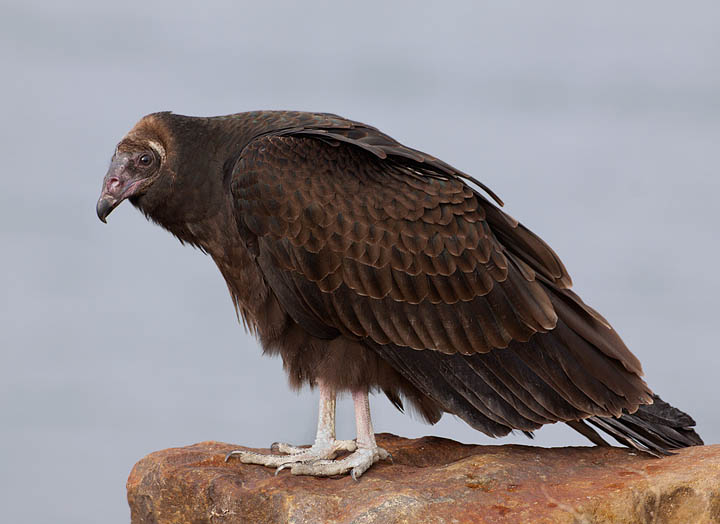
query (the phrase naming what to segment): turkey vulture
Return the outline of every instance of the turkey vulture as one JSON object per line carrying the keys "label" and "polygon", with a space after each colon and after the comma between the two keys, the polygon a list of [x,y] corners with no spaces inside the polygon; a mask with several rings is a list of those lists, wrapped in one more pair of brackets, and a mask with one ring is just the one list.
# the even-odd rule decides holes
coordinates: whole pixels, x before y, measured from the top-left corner
{"label": "turkey vulture", "polygon": [[[269,355],[280,355],[292,386],[318,387],[320,398],[317,438],[310,449],[277,443],[273,448],[282,454],[229,453],[243,462],[290,469],[292,473],[325,476],[349,473],[356,478],[389,453],[376,445],[370,417],[368,392],[382,391],[400,411],[407,404],[432,425],[447,411],[494,438],[518,429],[528,434],[546,424],[563,421],[599,445],[607,445],[594,428],[600,429],[621,443],[657,456],[688,446],[702,444],[691,417],[658,398],[642,379],[641,365],[606,320],[571,291],[571,278],[555,252],[540,238],[501,210],[502,201],[484,184],[438,159],[403,145],[373,127],[331,114],[282,111],[259,111],[210,118],[190,117],[164,112],[144,116],[117,146],[96,209],[101,221],[125,199],[178,238],[210,255],[225,279],[239,317]],[[344,390],[352,394],[357,426],[355,442],[335,439],[335,395]],[[335,461],[341,450],[351,453]]]}

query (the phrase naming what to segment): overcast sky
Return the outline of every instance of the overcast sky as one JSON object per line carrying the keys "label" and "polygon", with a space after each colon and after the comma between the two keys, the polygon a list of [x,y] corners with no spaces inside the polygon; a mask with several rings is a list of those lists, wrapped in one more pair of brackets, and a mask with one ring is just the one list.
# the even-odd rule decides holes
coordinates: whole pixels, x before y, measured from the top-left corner
{"label": "overcast sky", "polygon": [[[279,360],[268,359],[237,322],[225,285],[210,258],[180,244],[125,203],[102,225],[93,210],[114,145],[144,113],[165,110],[194,115],[216,115],[256,109],[295,109],[333,112],[374,125],[408,145],[431,153],[484,181],[506,201],[506,210],[546,239],[565,261],[579,294],[612,322],[644,366],[649,385],[667,400],[694,415],[706,443],[720,443],[717,320],[720,291],[717,199],[720,132],[720,4],[713,2],[481,2],[357,2],[235,2],[183,4],[179,2],[33,2],[0,0],[0,152],[2,156],[0,202],[0,501],[6,522],[121,523],[129,521],[124,484],[132,465],[148,452],[210,439],[263,447],[277,440],[309,444],[315,432],[316,397],[289,391]],[[532,443],[520,435],[493,441],[449,416],[432,428],[398,413],[382,396],[372,400],[375,429],[412,437],[433,434],[480,444]],[[586,445],[585,439],[562,425],[539,430],[534,445]],[[355,437],[351,403],[339,402],[339,436]]]}

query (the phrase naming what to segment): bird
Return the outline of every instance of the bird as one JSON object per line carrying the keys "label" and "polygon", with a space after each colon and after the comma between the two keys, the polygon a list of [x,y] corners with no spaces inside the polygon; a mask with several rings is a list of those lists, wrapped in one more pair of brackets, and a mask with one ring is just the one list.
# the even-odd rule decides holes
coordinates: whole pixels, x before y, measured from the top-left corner
{"label": "bird", "polygon": [[[502,199],[479,180],[426,153],[407,147],[374,127],[332,114],[291,111],[254,111],[214,117],[197,117],[161,112],[145,115],[117,144],[95,209],[102,222],[124,199],[181,241],[212,257],[227,285],[239,320],[258,339],[265,355],[280,356],[292,388],[310,387],[320,392],[316,439],[310,447],[275,442],[268,453],[233,450],[225,459],[289,470],[296,475],[359,477],[378,461],[393,458],[377,444],[370,415],[369,394],[382,393],[401,411],[408,409],[432,425],[448,412],[487,436],[500,437],[518,429],[530,437],[544,425],[563,421],[598,445],[609,445],[597,429],[624,445],[658,457],[684,447],[703,444],[692,417],[662,400],[644,381],[641,364],[604,317],[571,290],[572,280],[560,258],[546,242],[504,211]],[[357,432],[354,441],[335,438],[336,396],[347,393],[352,396]]]}

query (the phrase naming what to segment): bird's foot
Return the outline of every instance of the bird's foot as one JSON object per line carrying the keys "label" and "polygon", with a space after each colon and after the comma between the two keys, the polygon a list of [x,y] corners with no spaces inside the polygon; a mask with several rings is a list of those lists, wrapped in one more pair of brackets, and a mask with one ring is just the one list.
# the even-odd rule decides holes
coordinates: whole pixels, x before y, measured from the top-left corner
{"label": "bird's foot", "polygon": [[293,475],[328,476],[342,475],[350,472],[351,477],[356,480],[376,462],[387,459],[392,460],[390,453],[379,447],[375,446],[371,448],[364,447],[359,448],[351,454],[339,460],[320,460],[296,462],[283,465],[278,468],[278,472],[283,469],[288,468]]}
{"label": "bird's foot", "polygon": [[242,463],[260,465],[279,468],[278,471],[292,464],[334,459],[340,451],[354,452],[357,446],[354,440],[333,440],[317,440],[310,448],[293,446],[285,443],[273,443],[270,449],[275,452],[284,453],[279,455],[258,453],[242,450],[232,451],[226,455],[225,462],[234,457],[239,458]]}
{"label": "bird's foot", "polygon": [[[277,468],[276,473],[288,468],[293,475],[327,476],[341,475],[349,473],[355,481],[375,463],[381,460],[392,460],[390,453],[378,446],[357,448],[355,441],[343,440],[333,440],[331,441],[318,441],[312,446],[308,448],[298,447],[283,443],[274,443],[271,448],[272,451],[287,453],[282,455],[264,454],[241,450],[230,451],[225,458],[226,462],[231,458],[236,457],[244,464],[254,464]],[[333,460],[340,451],[349,451],[351,454],[339,460]]]}

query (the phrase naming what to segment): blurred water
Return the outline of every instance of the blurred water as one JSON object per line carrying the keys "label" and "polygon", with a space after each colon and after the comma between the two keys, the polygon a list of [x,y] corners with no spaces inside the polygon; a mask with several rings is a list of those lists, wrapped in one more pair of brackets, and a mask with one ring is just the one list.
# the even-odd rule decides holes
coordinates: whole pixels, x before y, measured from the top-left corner
{"label": "blurred water", "polygon": [[[224,283],[211,261],[147,222],[127,204],[118,208],[106,227],[95,218],[94,205],[114,145],[142,114],[163,109],[202,116],[265,108],[330,111],[376,125],[404,143],[429,152],[482,179],[505,199],[507,211],[542,235],[563,257],[582,296],[609,318],[643,362],[650,385],[668,400],[694,414],[707,443],[720,443],[720,426],[714,402],[720,395],[716,374],[720,361],[716,345],[718,278],[718,142],[720,138],[720,40],[716,26],[720,9],[715,2],[607,2],[593,6],[566,1],[551,4],[458,2],[441,6],[411,2],[362,2],[352,6],[331,2],[218,3],[211,5],[152,2],[46,4],[0,1],[0,152],[2,156],[0,205],[0,413],[0,500],[6,522],[128,522],[124,484],[132,464],[149,451],[211,439],[261,446],[276,440],[309,442],[314,434],[316,398],[289,391],[279,361],[262,358],[258,346],[237,324]],[[380,397],[373,404],[376,430],[411,436],[434,434],[474,443],[529,443],[523,436],[492,441],[450,417],[431,428],[398,413]],[[545,445],[586,444],[574,431],[555,425],[539,431],[535,443]],[[339,434],[354,436],[351,405],[345,400],[340,403]]]}

